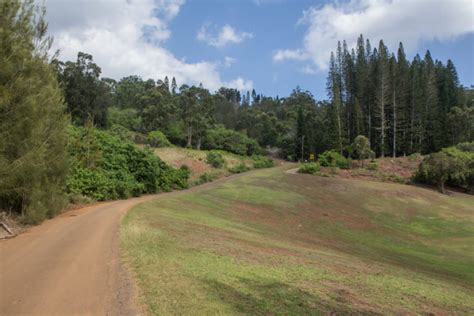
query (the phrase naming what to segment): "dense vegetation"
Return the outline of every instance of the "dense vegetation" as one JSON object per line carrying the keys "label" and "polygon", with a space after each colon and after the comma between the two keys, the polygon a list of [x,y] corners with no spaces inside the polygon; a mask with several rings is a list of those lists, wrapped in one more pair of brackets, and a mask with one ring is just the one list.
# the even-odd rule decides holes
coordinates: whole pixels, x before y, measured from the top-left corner
{"label": "dense vegetation", "polygon": [[41,12],[36,11],[32,1],[0,1],[0,209],[17,211],[28,222],[34,222],[55,214],[66,204],[64,194],[65,176],[67,172],[66,133],[67,121],[62,94],[54,72],[48,64],[48,52],[52,40],[46,36],[46,25]]}
{"label": "dense vegetation", "polygon": [[174,189],[186,188],[189,172],[186,168],[174,169],[168,166],[153,154],[151,150],[137,148],[132,143],[123,141],[107,132],[89,126],[84,128],[71,128],[69,137],[70,141],[68,147],[71,158],[71,172],[67,180],[67,192],[71,194],[73,198],[84,196],[100,200],[124,198]]}
{"label": "dense vegetation", "polygon": [[[474,121],[473,90],[460,86],[455,67],[450,60],[445,64],[432,58],[428,50],[423,59],[417,55],[410,64],[406,58],[402,43],[396,54],[390,53],[381,40],[377,49],[372,49],[369,41],[360,37],[356,48],[350,51],[345,43],[338,45],[336,53],[331,58],[328,79],[328,101],[316,101],[310,93],[297,88],[286,98],[262,96],[254,91],[242,94],[236,90],[223,87],[213,93],[201,86],[178,85],[175,79],[156,80],[130,76],[117,81],[105,78],[99,79],[100,67],[93,63],[92,56],[79,52],[77,62],[56,62],[60,80],[66,91],[67,102],[74,122],[81,122],[90,116],[98,126],[122,126],[138,135],[160,130],[172,144],[183,146],[210,149],[220,149],[243,155],[252,155],[261,151],[260,147],[278,147],[282,157],[292,160],[308,159],[311,153],[317,154],[332,149],[348,157],[353,151],[350,145],[361,135],[367,138],[370,146],[364,155],[371,150],[378,156],[390,155],[394,156],[407,155],[418,152],[425,154],[438,151],[444,147],[467,141],[472,141],[474,136]],[[77,99],[71,96],[89,94],[89,106],[82,106],[83,98]],[[96,99],[102,99],[100,108],[94,106]],[[78,77],[74,80],[70,79],[71,74]]]}
{"label": "dense vegetation", "polygon": [[445,183],[467,189],[470,193],[474,193],[474,142],[469,143],[461,143],[455,146],[444,148],[439,152],[431,154],[424,158],[415,177],[415,180],[424,183],[433,184],[437,185],[440,192],[445,193]]}
{"label": "dense vegetation", "polygon": [[[72,202],[90,198],[100,200],[136,196],[141,194],[186,187],[189,171],[185,168],[176,170],[166,165],[149,151],[139,149],[130,142],[132,133],[126,127],[118,125],[111,127],[110,132],[95,129],[90,122],[99,127],[107,126],[107,119],[110,86],[99,78],[100,69],[92,63],[92,56],[80,53],[77,63],[50,63],[48,53],[53,39],[46,37],[47,25],[44,20],[45,11],[35,6],[33,0],[25,1],[5,0],[0,3],[0,209],[17,212],[25,223],[36,223],[59,212],[67,203],[69,198]],[[164,140],[158,132],[151,132],[149,141],[154,145],[162,145]],[[75,127],[69,127],[68,112]]]}

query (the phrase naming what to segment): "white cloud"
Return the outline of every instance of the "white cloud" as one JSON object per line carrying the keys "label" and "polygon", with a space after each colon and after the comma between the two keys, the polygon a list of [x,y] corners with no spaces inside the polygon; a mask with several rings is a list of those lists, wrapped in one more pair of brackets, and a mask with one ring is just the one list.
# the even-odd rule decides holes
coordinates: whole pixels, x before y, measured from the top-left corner
{"label": "white cloud", "polygon": [[229,25],[225,24],[220,30],[217,34],[213,35],[209,31],[209,25],[203,25],[197,34],[196,38],[200,41],[207,43],[209,45],[216,47],[222,47],[228,44],[234,44],[243,42],[244,40],[253,38],[255,36],[251,33],[245,32],[239,32]]}
{"label": "white cloud", "polygon": [[223,65],[225,68],[229,68],[230,67],[235,63],[238,61],[236,59],[232,57],[226,56],[224,59]]}
{"label": "white cloud", "polygon": [[242,87],[246,88],[252,86],[252,82],[239,78],[227,82],[222,79],[218,71],[219,63],[206,61],[189,63],[184,60],[176,58],[170,51],[162,47],[162,42],[168,39],[171,35],[168,24],[179,12],[185,0],[97,0],[93,1],[85,0],[46,0],[47,18],[50,32],[54,37],[54,49],[60,49],[60,60],[76,60],[78,50],[92,54],[96,63],[102,68],[103,76],[118,79],[130,75],[138,75],[144,78],[162,79],[164,76],[175,77],[179,84],[197,84],[201,82],[212,91],[222,86],[238,88]]}
{"label": "white cloud", "polygon": [[308,59],[320,70],[326,69],[331,51],[335,49],[338,40],[346,40],[349,47],[353,47],[360,33],[370,39],[373,47],[377,46],[381,38],[393,51],[397,48],[400,41],[404,42],[405,49],[412,52],[417,48],[421,41],[437,40],[442,41],[454,39],[458,36],[474,31],[472,0],[458,0],[454,1],[442,0],[434,0],[430,1],[418,0],[349,0],[317,7],[312,7],[305,11],[299,23],[309,26],[304,38],[302,48],[295,50],[280,50],[274,53],[273,57],[275,61]]}
{"label": "white cloud", "polygon": [[297,49],[298,50],[282,49],[277,51],[276,51],[273,56],[273,60],[276,61],[282,61],[291,59],[292,60],[304,60],[308,58],[307,54],[301,50]]}

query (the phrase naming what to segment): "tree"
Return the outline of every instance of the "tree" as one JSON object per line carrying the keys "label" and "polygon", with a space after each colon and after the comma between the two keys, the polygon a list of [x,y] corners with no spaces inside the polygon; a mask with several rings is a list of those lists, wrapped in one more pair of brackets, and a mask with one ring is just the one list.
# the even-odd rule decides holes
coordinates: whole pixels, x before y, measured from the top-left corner
{"label": "tree", "polygon": [[420,165],[416,177],[425,181],[435,183],[441,193],[445,194],[445,184],[451,175],[453,175],[460,171],[462,167],[458,160],[452,158],[444,152],[439,152],[428,155],[423,161]]}
{"label": "tree", "polygon": [[72,121],[78,125],[84,125],[87,120],[92,119],[96,126],[105,127],[107,123],[107,107],[112,103],[110,89],[106,82],[100,80],[101,68],[94,63],[92,55],[81,52],[79,51],[76,62],[58,63],[59,67],[59,78],[61,83],[64,88],[68,111],[71,115]]}
{"label": "tree", "polygon": [[48,53],[53,39],[46,37],[47,25],[44,19],[45,10],[35,7],[33,0],[25,1],[4,0],[0,2],[0,179],[0,208],[13,210],[19,212],[25,222],[31,223],[38,222],[57,213],[65,204],[64,186],[68,167],[66,150],[67,136],[66,130],[67,122],[62,94],[53,68],[48,62]]}
{"label": "tree", "polygon": [[377,129],[379,130],[379,142],[380,156],[383,157],[385,156],[386,137],[386,131],[388,127],[387,120],[387,106],[390,99],[390,75],[389,60],[388,51],[382,40],[381,40],[379,44],[378,55],[378,77],[376,113],[379,121],[379,125]]}
{"label": "tree", "polygon": [[171,87],[171,91],[172,95],[175,95],[177,91],[177,85],[175,77],[172,78]]}
{"label": "tree", "polygon": [[370,143],[367,137],[366,137],[362,135],[358,135],[354,140],[352,146],[354,153],[359,161],[359,164],[362,168],[364,164],[364,159],[367,159],[373,156],[373,152],[370,148]]}

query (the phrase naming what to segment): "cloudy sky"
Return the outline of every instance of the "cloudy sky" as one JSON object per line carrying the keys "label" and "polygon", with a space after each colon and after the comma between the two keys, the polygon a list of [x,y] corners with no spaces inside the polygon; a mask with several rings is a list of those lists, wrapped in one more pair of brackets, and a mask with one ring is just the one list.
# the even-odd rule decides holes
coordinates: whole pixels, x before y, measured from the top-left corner
{"label": "cloudy sky", "polygon": [[288,95],[297,85],[312,92],[318,99],[325,98],[325,86],[328,57],[338,41],[344,39],[352,46],[361,32],[375,46],[382,37],[391,50],[395,50],[399,42],[403,42],[410,58],[429,49],[433,57],[444,62],[449,58],[453,60],[464,85],[474,84],[474,3],[470,0],[347,0],[324,1],[293,0],[46,0],[47,18],[56,49],[60,49],[60,60],[75,60],[78,51],[91,53],[105,76],[117,79],[132,74],[155,79],[175,76],[179,84],[202,84],[212,90],[225,86],[245,90],[254,88],[265,95]]}

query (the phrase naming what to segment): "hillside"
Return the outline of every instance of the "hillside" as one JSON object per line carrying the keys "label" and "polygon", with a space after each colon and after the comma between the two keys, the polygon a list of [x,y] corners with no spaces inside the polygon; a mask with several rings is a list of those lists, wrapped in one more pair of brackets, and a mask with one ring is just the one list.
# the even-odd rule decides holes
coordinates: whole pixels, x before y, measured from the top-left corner
{"label": "hillside", "polygon": [[390,182],[406,183],[410,182],[413,176],[418,169],[418,167],[423,158],[421,155],[413,155],[415,156],[403,157],[398,157],[394,158],[390,157],[382,158],[378,158],[373,161],[367,160],[363,161],[363,166],[356,160],[352,161],[352,169],[341,169],[331,170],[331,168],[322,168],[323,173],[334,174],[340,177],[345,178],[372,180]]}
{"label": "hillside", "polygon": [[232,173],[228,170],[241,164],[245,164],[249,168],[253,168],[253,163],[251,159],[247,157],[234,154],[223,151],[217,151],[222,154],[227,165],[223,168],[214,168],[206,162],[206,157],[209,151],[177,147],[165,147],[163,148],[155,148],[154,152],[158,157],[171,166],[178,168],[184,165],[188,166],[191,172],[190,177],[190,183],[193,184],[198,180],[200,176],[206,173],[212,178],[219,178],[230,174]]}
{"label": "hillside", "polygon": [[145,203],[134,208],[124,219],[121,230],[123,248],[143,294],[141,300],[152,314],[243,314],[264,315],[353,314],[474,314],[474,305],[471,299],[474,294],[474,197],[458,193],[446,196],[432,190],[399,184],[333,177],[319,177],[284,172],[293,165],[250,172],[225,182]]}

